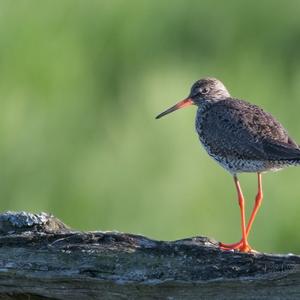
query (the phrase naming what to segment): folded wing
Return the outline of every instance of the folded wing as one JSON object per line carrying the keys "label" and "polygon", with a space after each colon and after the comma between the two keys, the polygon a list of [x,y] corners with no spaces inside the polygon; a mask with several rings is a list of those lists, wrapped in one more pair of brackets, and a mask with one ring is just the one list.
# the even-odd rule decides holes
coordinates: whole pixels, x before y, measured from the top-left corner
{"label": "folded wing", "polygon": [[208,110],[205,115],[204,122],[202,130],[205,131],[206,141],[212,152],[218,155],[230,158],[231,157],[253,160],[287,160],[300,159],[300,150],[298,146],[289,136],[286,130],[274,117],[257,106],[241,100],[230,99],[226,99],[213,104]]}

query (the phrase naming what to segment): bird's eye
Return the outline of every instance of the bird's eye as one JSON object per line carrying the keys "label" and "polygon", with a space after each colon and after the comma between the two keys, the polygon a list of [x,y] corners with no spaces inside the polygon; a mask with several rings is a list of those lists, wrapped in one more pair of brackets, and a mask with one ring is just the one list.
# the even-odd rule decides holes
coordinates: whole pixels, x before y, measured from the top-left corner
{"label": "bird's eye", "polygon": [[201,94],[206,94],[210,91],[209,90],[208,88],[200,88],[200,90],[199,90]]}

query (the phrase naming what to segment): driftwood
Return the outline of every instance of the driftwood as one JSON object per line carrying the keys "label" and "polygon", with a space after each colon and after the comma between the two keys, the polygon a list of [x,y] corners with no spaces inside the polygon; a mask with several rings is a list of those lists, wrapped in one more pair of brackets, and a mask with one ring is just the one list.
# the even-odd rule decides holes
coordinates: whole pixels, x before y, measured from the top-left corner
{"label": "driftwood", "polygon": [[46,214],[16,213],[8,212],[0,215],[0,299],[81,299],[232,299],[300,299],[300,256],[292,255],[247,254],[219,250],[217,242],[205,237],[197,237],[169,242],[152,240],[142,236],[115,232],[83,232],[73,231],[53,216]]}

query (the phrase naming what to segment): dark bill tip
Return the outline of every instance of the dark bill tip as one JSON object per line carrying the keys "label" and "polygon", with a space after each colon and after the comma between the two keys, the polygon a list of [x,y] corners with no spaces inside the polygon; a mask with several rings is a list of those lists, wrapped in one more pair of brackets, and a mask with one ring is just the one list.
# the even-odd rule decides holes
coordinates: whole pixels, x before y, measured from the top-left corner
{"label": "dark bill tip", "polygon": [[173,106],[156,116],[155,119],[159,119],[164,116],[179,109],[189,106],[195,103],[193,101],[190,97],[179,102]]}

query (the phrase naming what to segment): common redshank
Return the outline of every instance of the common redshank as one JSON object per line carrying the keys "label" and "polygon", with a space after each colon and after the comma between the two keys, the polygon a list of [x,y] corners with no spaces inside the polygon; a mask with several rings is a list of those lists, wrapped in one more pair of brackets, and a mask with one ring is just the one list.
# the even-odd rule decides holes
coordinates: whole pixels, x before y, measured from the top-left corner
{"label": "common redshank", "polygon": [[[209,155],[215,160],[233,176],[234,181],[237,192],[241,218],[242,237],[240,241],[234,244],[226,244],[220,243],[220,248],[224,250],[229,250],[233,249],[242,252],[250,252],[252,249],[248,242],[248,236],[257,213],[263,199],[262,184],[262,173],[268,171],[273,171],[281,169],[288,166],[300,164],[300,149],[297,143],[289,136],[287,131],[271,114],[266,112],[259,107],[242,100],[232,98],[228,91],[221,81],[215,78],[205,78],[197,81],[193,84],[189,96],[155,117],[158,119],[178,109],[193,105],[197,105],[197,111],[195,125],[200,141]],[[244,172],[253,172],[257,173],[258,179],[258,191],[255,200],[254,206],[247,227],[245,217],[245,202],[237,174]]]}

